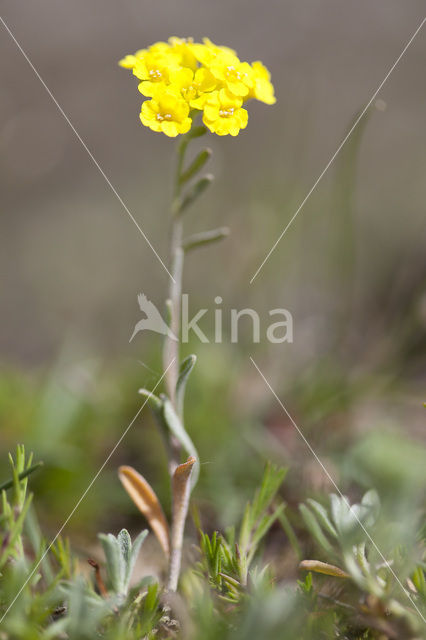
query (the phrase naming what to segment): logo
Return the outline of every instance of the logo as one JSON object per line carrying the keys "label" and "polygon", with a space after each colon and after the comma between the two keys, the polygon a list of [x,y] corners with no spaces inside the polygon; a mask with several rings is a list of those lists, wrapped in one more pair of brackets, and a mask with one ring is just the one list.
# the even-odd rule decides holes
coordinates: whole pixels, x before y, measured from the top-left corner
{"label": "logo", "polygon": [[[203,343],[224,343],[224,337],[229,336],[231,343],[238,343],[240,333],[240,325],[244,324],[246,332],[251,326],[253,343],[259,343],[262,335],[271,343],[293,343],[293,316],[287,309],[279,308],[272,309],[268,311],[269,318],[277,318],[274,322],[270,321],[263,331],[260,317],[256,310],[249,308],[229,310],[229,322],[225,324],[223,309],[219,306],[222,302],[222,298],[218,296],[214,298],[215,306],[213,313],[214,339],[210,340],[198,323],[210,312],[208,308],[199,309],[190,319],[189,314],[189,294],[182,294],[180,310],[181,343],[189,343],[190,331]],[[129,342],[133,340],[137,333],[146,330],[150,330],[168,337],[175,341],[179,341],[178,337],[172,332],[156,307],[142,292],[138,297],[139,307],[146,317],[138,321]]]}
{"label": "logo", "polygon": [[136,324],[132,335],[129,341],[130,343],[139,331],[148,330],[167,336],[176,341],[178,341],[178,339],[171,331],[167,324],[163,319],[160,313],[156,307],[144,294],[140,293],[137,297],[140,309],[145,314],[146,318],[142,319]]}

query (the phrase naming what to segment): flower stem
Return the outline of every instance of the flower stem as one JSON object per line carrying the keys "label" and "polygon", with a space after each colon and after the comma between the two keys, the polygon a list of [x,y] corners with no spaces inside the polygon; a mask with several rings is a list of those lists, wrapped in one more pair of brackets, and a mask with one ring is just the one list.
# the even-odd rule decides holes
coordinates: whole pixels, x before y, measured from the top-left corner
{"label": "flower stem", "polygon": [[[163,351],[163,366],[167,371],[165,379],[166,390],[172,404],[176,409],[176,386],[179,370],[179,344],[182,284],[184,253],[182,246],[182,238],[183,226],[181,217],[178,211],[178,205],[181,193],[181,177],[187,141],[183,140],[177,148],[177,160],[173,198],[171,208],[172,217],[170,250],[171,270],[172,279],[170,280],[168,302],[170,318],[169,323],[171,334],[165,336]],[[179,443],[172,435],[170,445],[169,471],[172,476],[180,461],[180,452],[181,448]],[[172,336],[177,337],[175,341]]]}
{"label": "flower stem", "polygon": [[[172,216],[170,249],[171,271],[172,279],[170,280],[168,302],[170,318],[169,323],[171,334],[165,336],[163,352],[163,364],[167,372],[165,380],[167,394],[176,409],[176,386],[179,370],[179,349],[181,301],[184,254],[182,247],[183,224],[178,210],[181,192],[181,177],[187,141],[182,141],[179,145],[177,151],[177,161],[174,190],[171,211]],[[169,568],[168,589],[176,592],[179,577],[181,562],[183,535],[189,500],[189,484],[184,494],[177,499],[175,483],[176,474],[180,463],[181,447],[177,439],[172,435],[170,439],[169,458],[169,471],[171,480],[173,505],[171,551]]]}
{"label": "flower stem", "polygon": [[[167,394],[175,410],[179,413],[176,404],[176,387],[180,366],[179,341],[181,326],[181,304],[184,251],[182,244],[183,225],[182,218],[183,205],[181,196],[182,186],[186,179],[184,175],[184,162],[186,149],[192,137],[202,134],[199,127],[198,134],[193,131],[182,137],[181,141],[177,149],[177,160],[174,189],[171,211],[172,218],[171,229],[170,258],[172,278],[170,282],[168,302],[170,334],[165,336],[163,351],[163,364],[167,372],[165,380]],[[192,468],[196,461],[194,457],[189,458],[186,463],[180,465],[181,451],[181,445],[175,437],[171,434],[169,452],[169,470],[171,481],[173,508],[172,513],[172,528],[168,586],[168,591],[176,591],[180,572],[184,529],[188,511],[190,492],[190,479]]]}
{"label": "flower stem", "polygon": [[[170,315],[170,327],[171,333],[179,339],[180,329],[180,318],[183,264],[184,252],[182,248],[182,222],[179,217],[174,216],[172,224],[170,254],[171,252],[171,273],[173,278],[170,282],[168,302]],[[179,367],[179,344],[178,340],[174,340],[172,336],[166,335],[164,343],[163,360],[164,367],[167,371],[165,381],[167,393],[174,407],[175,405],[175,393]]]}

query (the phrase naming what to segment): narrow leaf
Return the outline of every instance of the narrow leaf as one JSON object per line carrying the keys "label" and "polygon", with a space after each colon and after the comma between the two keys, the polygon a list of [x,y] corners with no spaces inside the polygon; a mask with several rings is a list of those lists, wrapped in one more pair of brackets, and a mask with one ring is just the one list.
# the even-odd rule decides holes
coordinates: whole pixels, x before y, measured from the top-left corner
{"label": "narrow leaf", "polygon": [[172,433],[177,439],[188,454],[195,459],[193,472],[191,478],[191,484],[192,488],[195,486],[199,475],[199,460],[197,451],[191,439],[183,426],[181,421],[169,399],[165,396],[161,396],[163,403],[163,418],[165,423]]}
{"label": "narrow leaf", "polygon": [[271,515],[265,515],[260,521],[258,526],[253,536],[252,545],[255,546],[259,544],[259,543],[269,530],[272,525],[278,517],[284,510],[284,504],[280,504],[274,511]]}
{"label": "narrow leaf", "polygon": [[[356,530],[358,531],[360,517],[361,515],[361,506],[356,504],[351,505],[346,497],[341,497],[335,494],[330,494],[331,511],[336,528],[342,539],[345,544],[350,544],[351,538]],[[367,508],[363,508],[364,513]]]}
{"label": "narrow leaf", "polygon": [[325,531],[331,535],[337,538],[337,532],[335,528],[329,518],[326,510],[321,504],[316,501],[312,499],[308,499],[307,501],[314,512],[319,522]]}
{"label": "narrow leaf", "polygon": [[214,178],[212,175],[208,174],[195,183],[184,198],[180,202],[177,206],[177,213],[181,214],[201,195],[212,182]]}
{"label": "narrow leaf", "polygon": [[418,566],[413,573],[412,580],[414,584],[416,589],[426,598],[426,584],[425,575],[424,571],[421,566]]}
{"label": "narrow leaf", "polygon": [[[6,536],[2,544],[0,559],[0,569],[2,568],[8,559],[10,554],[13,550],[16,541],[21,534],[27,514],[31,504],[33,495],[31,493],[26,499],[18,518],[14,523],[10,533],[9,537]],[[4,492],[2,496],[5,496]]]}
{"label": "narrow leaf", "polygon": [[142,388],[138,390],[139,394],[147,398],[147,403],[153,411],[157,411],[161,410],[162,404],[161,400],[154,394],[148,390],[143,388]]}
{"label": "narrow leaf", "polygon": [[117,537],[121,554],[125,562],[126,566],[128,565],[130,559],[131,549],[132,545],[130,535],[126,529],[122,529],[119,533]]}
{"label": "narrow leaf", "polygon": [[299,564],[299,568],[302,569],[335,577],[344,578],[348,578],[350,577],[348,573],[336,566],[323,562],[315,560],[304,560]]}
{"label": "narrow leaf", "polygon": [[124,584],[125,568],[123,559],[121,555],[119,542],[113,534],[105,534],[101,533],[97,535],[101,542],[105,555],[107,567],[107,572],[111,587],[115,593],[122,595],[125,591]]}
{"label": "narrow leaf", "polygon": [[[302,557],[302,553],[298,541],[297,536],[284,510],[278,515],[278,519],[283,529],[286,534],[290,544],[294,551],[299,561]],[[288,505],[284,505],[285,507]]]}
{"label": "narrow leaf", "polygon": [[229,236],[230,231],[228,227],[223,227],[217,229],[211,230],[193,235],[183,241],[182,246],[184,252],[188,252],[192,250],[212,243],[217,242]]}
{"label": "narrow leaf", "polygon": [[200,171],[209,159],[212,153],[211,149],[207,148],[200,152],[186,170],[181,174],[180,178],[180,182],[184,183],[191,179],[194,175]]}
{"label": "narrow leaf", "polygon": [[196,126],[191,128],[189,132],[185,135],[186,140],[188,141],[202,136],[206,134],[207,132],[207,128],[203,125],[199,125],[201,126]]}
{"label": "narrow leaf", "polygon": [[277,492],[285,477],[288,470],[283,467],[279,467],[270,463],[269,462],[266,466],[260,489],[256,494],[253,503],[252,512],[253,510],[253,524],[271,504]]}
{"label": "narrow leaf", "polygon": [[190,374],[192,370],[195,365],[197,359],[195,355],[190,355],[181,362],[179,370],[179,373],[176,385],[176,389],[175,398],[177,411],[180,416],[184,415],[183,414],[183,410],[185,390],[188,379]]}
{"label": "narrow leaf", "polygon": [[130,583],[131,578],[136,562],[138,556],[142,545],[148,533],[146,529],[140,533],[134,541],[132,546],[129,560],[128,565],[128,583]]}
{"label": "narrow leaf", "polygon": [[332,546],[328,540],[325,536],[318,522],[312,512],[303,504],[299,505],[299,509],[307,528],[316,541],[328,552],[332,551]]}
{"label": "narrow leaf", "polygon": [[172,516],[172,528],[171,551],[170,565],[168,587],[169,591],[176,591],[180,572],[183,538],[185,523],[188,510],[191,484],[191,475],[196,461],[196,457],[189,457],[187,461],[176,468],[172,478],[172,495],[173,499]]}
{"label": "narrow leaf", "polygon": [[118,472],[119,478],[125,489],[138,508],[148,521],[162,548],[166,556],[169,557],[170,550],[169,535],[169,528],[161,505],[155,493],[143,476],[130,466],[120,466]]}
{"label": "narrow leaf", "polygon": [[[43,466],[43,462],[41,460],[18,474],[17,479],[19,481],[27,477],[28,476],[40,467]],[[7,490],[12,487],[14,483],[14,479],[10,479],[0,484],[0,491]]]}

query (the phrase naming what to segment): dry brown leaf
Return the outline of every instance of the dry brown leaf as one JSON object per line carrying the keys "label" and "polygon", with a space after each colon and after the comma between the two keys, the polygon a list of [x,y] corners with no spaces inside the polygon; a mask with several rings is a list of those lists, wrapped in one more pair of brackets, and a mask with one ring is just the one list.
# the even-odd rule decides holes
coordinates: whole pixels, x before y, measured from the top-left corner
{"label": "dry brown leaf", "polygon": [[330,564],[319,561],[313,560],[304,560],[299,564],[299,568],[306,570],[341,578],[350,578],[349,574],[340,568]]}
{"label": "dry brown leaf", "polygon": [[155,493],[149,483],[145,480],[143,476],[130,466],[120,466],[118,472],[119,478],[123,486],[133,501],[148,521],[162,548],[167,558],[169,558],[170,552],[170,542],[169,527],[160,503]]}
{"label": "dry brown leaf", "polygon": [[180,570],[184,528],[189,505],[190,487],[190,480],[193,467],[196,462],[195,457],[190,456],[187,461],[176,468],[172,478],[172,493],[173,499],[172,522],[172,548],[170,564],[168,588],[171,591],[176,591]]}

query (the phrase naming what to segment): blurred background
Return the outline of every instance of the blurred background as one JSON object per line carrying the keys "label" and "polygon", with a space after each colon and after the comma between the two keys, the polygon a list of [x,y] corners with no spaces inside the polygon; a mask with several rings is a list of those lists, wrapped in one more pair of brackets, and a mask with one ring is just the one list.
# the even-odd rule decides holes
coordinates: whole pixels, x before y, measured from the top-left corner
{"label": "blurred background", "polygon": [[[393,0],[343,2],[332,0],[201,2],[182,0],[178,3],[128,0],[35,0],[25,4],[2,0],[4,20],[162,258],[167,261],[169,208],[175,143],[140,126],[140,97],[133,76],[116,65],[121,56],[173,35],[210,39],[235,48],[242,60],[262,60],[271,71],[278,101],[276,105],[249,104],[250,124],[237,139],[208,137],[215,183],[186,220],[188,232],[228,225],[233,233],[223,244],[195,252],[186,261],[184,291],[190,293],[190,309],[214,308],[214,297],[222,296],[224,318],[231,308],[253,307],[266,322],[269,309],[284,307],[294,315],[294,344],[269,345],[264,336],[253,346],[248,324],[237,345],[225,334],[224,344],[214,344],[213,310],[200,325],[213,342],[184,345],[183,356],[195,351],[199,359],[189,385],[186,407],[188,429],[200,452],[203,473],[195,497],[206,527],[223,527],[238,517],[268,458],[290,466],[284,493],[289,505],[333,488],[248,358],[251,354],[341,488],[355,498],[372,486],[378,489],[394,520],[421,504],[426,477],[424,434],[426,363],[426,224],[425,31],[419,34],[385,85],[381,93],[252,285],[249,280],[424,17],[424,3]],[[140,314],[136,297],[141,290],[162,309],[168,276],[110,189],[3,26],[1,31],[0,174],[2,195],[0,249],[2,280],[0,350],[1,479],[8,477],[7,452],[23,441],[46,466],[32,479],[46,532],[55,533],[141,404],[138,387],[153,386],[161,373],[161,337],[147,332],[128,342]],[[165,455],[150,414],[143,412],[66,528],[75,541],[94,541],[95,531],[142,527],[141,519],[115,477],[118,464],[132,464],[143,473],[169,505]]]}

